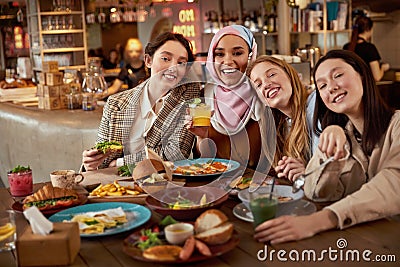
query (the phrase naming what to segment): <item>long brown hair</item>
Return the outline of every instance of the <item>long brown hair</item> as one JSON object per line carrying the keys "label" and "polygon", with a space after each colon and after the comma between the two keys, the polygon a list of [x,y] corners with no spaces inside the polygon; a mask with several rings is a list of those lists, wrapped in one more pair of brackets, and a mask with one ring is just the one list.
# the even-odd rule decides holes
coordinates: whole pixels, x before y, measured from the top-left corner
{"label": "long brown hair", "polygon": [[363,33],[372,29],[373,25],[373,21],[368,17],[364,16],[359,16],[355,21],[352,32],[351,39],[351,40],[347,49],[347,50],[352,51],[354,52],[357,44],[358,39],[358,35]]}
{"label": "long brown hair", "polygon": [[[323,57],[318,61],[314,69],[313,75],[316,82],[315,74],[321,63],[329,59],[340,59],[351,66],[361,76],[363,88],[363,93],[362,100],[364,108],[364,125],[361,144],[363,151],[368,155],[370,155],[376,144],[381,138],[386,131],[390,122],[391,118],[395,110],[388,106],[383,100],[380,95],[375,81],[371,71],[367,64],[356,54],[354,52],[343,50],[331,50]],[[334,112],[328,109],[322,100],[319,91],[317,90],[314,114],[314,131],[318,136],[328,125],[338,125],[344,128],[349,119],[346,115]],[[321,121],[321,128],[318,127],[317,121]]]}
{"label": "long brown hair", "polygon": [[287,156],[300,159],[306,164],[309,160],[311,156],[311,133],[307,126],[306,106],[308,94],[306,88],[302,83],[295,69],[290,65],[284,61],[270,56],[260,56],[248,67],[247,74],[249,77],[253,68],[258,64],[264,62],[268,62],[282,69],[288,76],[290,80],[292,88],[292,94],[290,98],[289,103],[292,112],[291,125],[290,130],[287,120],[287,116],[279,110],[275,108],[271,108],[275,120],[275,124],[277,131],[277,140],[276,149],[273,166],[277,166],[278,161],[284,156]]}

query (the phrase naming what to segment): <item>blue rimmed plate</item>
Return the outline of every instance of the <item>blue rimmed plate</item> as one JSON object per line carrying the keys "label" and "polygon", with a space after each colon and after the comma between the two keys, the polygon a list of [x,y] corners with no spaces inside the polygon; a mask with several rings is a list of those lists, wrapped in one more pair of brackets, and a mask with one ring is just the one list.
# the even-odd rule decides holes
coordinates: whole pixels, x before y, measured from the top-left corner
{"label": "blue rimmed plate", "polygon": [[198,158],[196,159],[189,159],[177,161],[174,162],[174,170],[178,167],[195,165],[196,164],[202,165],[211,162],[219,162],[227,166],[227,169],[223,172],[218,172],[207,174],[185,174],[177,173],[173,172],[173,175],[177,177],[191,177],[195,178],[196,177],[204,178],[211,177],[215,177],[220,175],[223,173],[227,173],[235,170],[239,168],[240,167],[240,163],[236,161],[232,160],[215,158]]}
{"label": "blue rimmed plate", "polygon": [[116,202],[107,202],[103,203],[97,203],[89,204],[78,206],[64,210],[53,215],[49,219],[50,221],[55,222],[62,222],[65,220],[71,220],[73,216],[77,214],[89,212],[93,212],[121,207],[126,214],[128,222],[114,228],[106,229],[103,233],[99,234],[81,234],[81,237],[99,237],[117,234],[120,233],[131,230],[144,224],[150,219],[151,215],[151,211],[147,208],[141,205],[136,204],[132,203]]}

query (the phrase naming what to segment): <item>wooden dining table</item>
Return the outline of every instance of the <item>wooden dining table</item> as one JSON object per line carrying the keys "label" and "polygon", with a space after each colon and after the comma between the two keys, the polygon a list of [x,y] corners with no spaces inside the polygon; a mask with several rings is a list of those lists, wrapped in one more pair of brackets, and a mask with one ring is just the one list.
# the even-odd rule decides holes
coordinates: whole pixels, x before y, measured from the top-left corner
{"label": "wooden dining table", "polygon": [[[238,245],[231,250],[221,255],[198,262],[187,264],[179,264],[179,266],[218,266],[222,267],[233,266],[238,267],[249,266],[322,266],[326,267],[333,266],[400,266],[400,221],[399,217],[386,218],[362,224],[342,230],[332,230],[320,233],[310,238],[304,240],[273,245],[260,243],[253,238],[253,225],[236,217],[233,213],[233,208],[241,202],[236,196],[231,196],[223,204],[220,209],[225,213],[233,224],[240,240]],[[97,267],[168,266],[161,263],[151,263],[138,260],[131,257],[123,252],[123,242],[132,232],[128,232],[96,238],[81,238],[81,246],[77,256],[71,266],[78,267],[85,267],[90,266]],[[0,267],[17,267],[16,258],[17,250],[9,252],[0,252]],[[11,209],[14,201],[7,188],[0,188],[0,210]],[[17,232],[28,224],[22,213],[17,213]],[[142,228],[159,221],[162,217],[153,211],[151,218]],[[35,184],[35,190],[44,184]]]}

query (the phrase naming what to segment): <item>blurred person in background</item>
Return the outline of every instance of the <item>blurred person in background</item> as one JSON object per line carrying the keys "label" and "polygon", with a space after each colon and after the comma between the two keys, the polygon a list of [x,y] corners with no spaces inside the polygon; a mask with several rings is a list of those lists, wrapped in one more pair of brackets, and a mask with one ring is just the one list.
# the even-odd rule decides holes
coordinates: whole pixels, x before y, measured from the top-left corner
{"label": "blurred person in background", "polygon": [[119,67],[119,55],[117,50],[115,49],[111,49],[109,53],[108,58],[103,59],[102,61],[102,65],[104,69],[114,69],[118,67]]}
{"label": "blurred person in background", "polygon": [[96,53],[95,49],[89,49],[88,53],[88,57],[96,57]]}
{"label": "blurred person in background", "polygon": [[375,81],[380,81],[383,76],[385,71],[389,70],[390,67],[388,63],[380,63],[381,58],[379,53],[375,45],[370,42],[372,34],[373,29],[373,21],[368,17],[361,15],[355,21],[353,28],[352,35],[350,43],[344,45],[343,49],[353,51],[364,60],[371,69],[372,73],[374,77]]}
{"label": "blurred person in background", "polygon": [[129,38],[125,47],[124,58],[126,64],[121,70],[117,77],[109,88],[107,93],[103,95],[103,98],[121,91],[124,84],[125,89],[133,88],[150,76],[148,74],[146,71],[144,62],[142,58],[143,54],[143,49],[142,44],[139,39],[135,38]]}

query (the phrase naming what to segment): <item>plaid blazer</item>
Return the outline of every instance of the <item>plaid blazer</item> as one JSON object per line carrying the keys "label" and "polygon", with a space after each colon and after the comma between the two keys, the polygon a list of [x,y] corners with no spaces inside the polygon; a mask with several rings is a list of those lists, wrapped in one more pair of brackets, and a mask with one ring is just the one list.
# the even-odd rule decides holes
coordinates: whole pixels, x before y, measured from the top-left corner
{"label": "plaid blazer", "polygon": [[[194,135],[184,127],[184,117],[186,113],[186,106],[185,101],[199,97],[200,93],[200,83],[190,83],[181,85],[173,89],[166,99],[164,105],[147,134],[145,141],[146,147],[158,153],[163,160],[172,161],[186,159],[190,155],[194,140]],[[111,141],[117,141],[126,144],[129,142],[130,131],[135,120],[141,94],[148,82],[148,80],[132,89],[110,96],[104,108],[96,142]],[[137,153],[128,155],[122,155],[124,153],[114,154],[105,159],[100,168],[106,168],[112,160],[124,156],[124,164],[129,164],[142,161],[145,157],[145,149]]]}

